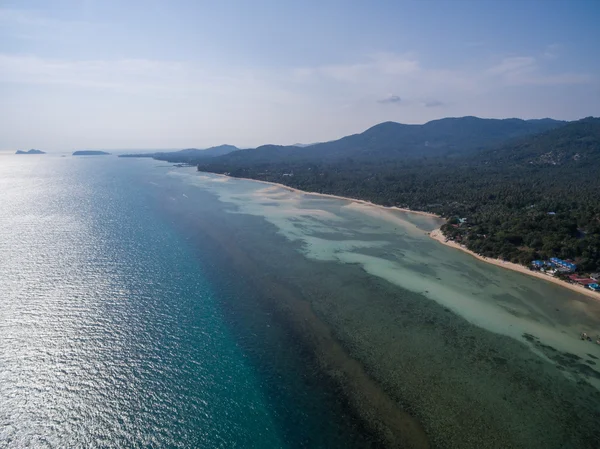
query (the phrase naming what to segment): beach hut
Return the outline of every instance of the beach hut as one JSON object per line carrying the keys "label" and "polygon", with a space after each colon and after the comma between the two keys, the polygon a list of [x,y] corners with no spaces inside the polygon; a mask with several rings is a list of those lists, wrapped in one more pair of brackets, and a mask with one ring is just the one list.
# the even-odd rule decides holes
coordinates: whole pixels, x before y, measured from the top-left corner
{"label": "beach hut", "polygon": [[551,265],[562,269],[561,271],[566,272],[572,272],[576,271],[577,267],[574,263],[567,261],[554,257],[550,259],[550,263]]}
{"label": "beach hut", "polygon": [[599,285],[593,280],[588,278],[584,278],[580,277],[575,274],[571,274],[573,275],[568,276],[570,280],[584,286],[597,285]]}

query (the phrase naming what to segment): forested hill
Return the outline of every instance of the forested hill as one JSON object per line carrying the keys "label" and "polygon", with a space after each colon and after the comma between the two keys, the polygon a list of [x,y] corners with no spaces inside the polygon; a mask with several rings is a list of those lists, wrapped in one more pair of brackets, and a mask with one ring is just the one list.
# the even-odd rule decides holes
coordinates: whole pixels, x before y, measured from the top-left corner
{"label": "forested hill", "polygon": [[344,137],[338,140],[310,145],[304,147],[290,146],[265,145],[249,151],[231,153],[223,160],[229,163],[255,163],[281,161],[314,159],[331,161],[346,158],[351,158],[359,160],[376,158],[397,159],[465,153],[492,147],[500,143],[519,137],[538,133],[564,125],[566,123],[550,119],[534,120],[506,119],[485,119],[474,117],[463,117],[459,118],[448,118],[432,121],[422,125],[410,125],[391,122],[382,123],[372,127],[362,133]]}
{"label": "forested hill", "polygon": [[[329,193],[372,201],[381,205],[406,207],[438,213],[452,220],[443,229],[449,236],[460,240],[469,248],[488,257],[498,257],[526,264],[534,258],[555,256],[575,259],[583,271],[600,271],[600,118],[586,118],[537,135],[526,137],[466,156],[448,155],[439,157],[394,159],[373,157],[365,159],[345,158],[334,160],[312,157],[251,161],[229,157],[235,153],[199,164],[199,170],[282,183],[302,190]],[[455,218],[466,218],[466,224],[458,226]]]}
{"label": "forested hill", "polygon": [[516,141],[489,152],[483,152],[478,156],[499,162],[516,164],[525,163],[541,166],[548,165],[574,165],[580,168],[584,166],[597,167],[600,162],[600,152],[597,145],[600,140],[600,132],[599,119],[590,117],[556,129]]}
{"label": "forested hill", "polygon": [[436,156],[449,153],[460,153],[483,149],[517,137],[539,133],[565,124],[551,119],[535,120],[506,119],[502,120],[471,117],[449,118],[432,121],[422,125],[408,125],[392,122],[381,123],[360,134],[345,137],[336,141],[328,142],[309,147],[307,151],[324,158],[367,157],[402,158],[409,157]]}
{"label": "forested hill", "polygon": [[166,152],[144,153],[125,154],[118,157],[131,158],[152,158],[165,161],[177,163],[197,163],[202,160],[214,157],[222,156],[241,149],[231,145],[221,145],[219,146],[212,147],[205,149],[199,149],[193,148],[176,151]]}

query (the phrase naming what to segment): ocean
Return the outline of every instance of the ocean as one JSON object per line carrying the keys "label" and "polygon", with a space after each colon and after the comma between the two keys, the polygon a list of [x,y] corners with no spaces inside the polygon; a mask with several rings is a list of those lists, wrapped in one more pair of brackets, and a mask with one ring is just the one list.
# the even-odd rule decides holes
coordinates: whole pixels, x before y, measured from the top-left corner
{"label": "ocean", "polygon": [[302,194],[258,182],[232,179],[147,159],[119,159],[113,156],[79,157],[0,155],[0,447],[162,447],[327,448],[344,447],[451,447],[596,448],[600,442],[600,346],[578,339],[581,331],[600,335],[600,302],[555,285],[484,263],[432,240],[426,234],[441,224],[436,218],[361,205],[347,201]]}

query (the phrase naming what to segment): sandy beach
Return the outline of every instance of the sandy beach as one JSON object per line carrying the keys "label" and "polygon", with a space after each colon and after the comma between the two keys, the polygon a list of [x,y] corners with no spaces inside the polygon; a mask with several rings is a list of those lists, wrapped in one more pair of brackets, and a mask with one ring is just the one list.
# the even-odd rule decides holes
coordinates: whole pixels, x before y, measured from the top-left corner
{"label": "sandy beach", "polygon": [[[600,346],[579,340],[582,329],[594,336],[598,333],[599,302],[553,285],[486,265],[462,253],[441,246],[427,235],[446,221],[432,216],[411,215],[361,201],[327,195],[312,196],[303,191],[270,183],[232,182],[230,177],[188,172],[180,174],[190,186],[189,198],[199,186],[198,198],[208,198],[188,207],[184,201],[168,203],[199,219],[189,221],[193,236],[202,225],[202,236],[210,236],[229,258],[225,264],[249,282],[248,291],[258,292],[255,304],[245,304],[253,316],[264,307],[317,362],[327,375],[322,382],[331,382],[367,429],[390,429],[391,444],[396,433],[392,423],[409,423],[413,421],[387,408],[390,401],[372,389],[363,372],[397,404],[407,404],[405,411],[415,420],[412,429],[422,428],[432,447],[480,448],[489,446],[547,448],[581,430],[568,424],[574,410],[581,409],[585,428],[595,429],[594,400],[597,368],[593,357],[600,357]],[[234,213],[232,217],[208,214],[218,203],[226,203],[222,211]],[[398,429],[398,435],[405,435],[419,443],[422,432]],[[348,358],[358,361],[358,366],[341,357],[328,335],[338,342]],[[581,437],[572,446],[589,448]],[[439,416],[458,417],[439,424]],[[232,308],[240,305],[232,298]],[[394,418],[381,421],[381,416]]]}
{"label": "sandy beach", "polygon": [[515,271],[547,281],[598,300],[600,300],[600,294],[599,294],[579,285],[571,284],[541,272],[531,270],[524,266],[510,262],[492,258],[487,258],[479,255],[469,250],[465,247],[453,241],[447,240],[439,228],[428,234],[431,238],[445,245],[459,250],[469,254],[473,257],[485,262],[511,270]]}
{"label": "sandy beach", "polygon": [[369,201],[346,197],[337,195],[306,191],[287,186],[283,184],[267,181],[258,180],[250,178],[234,177],[226,175],[214,173],[211,174],[228,178],[251,181],[279,187],[296,193],[307,195],[312,195],[352,202],[377,208],[387,210],[392,210],[412,213],[413,214],[422,215],[442,219],[443,217],[433,213],[422,211],[413,210],[405,208],[401,208],[394,206],[384,206],[373,203]]}
{"label": "sandy beach", "polygon": [[[445,245],[462,251],[484,262],[515,271],[550,282],[560,286],[585,295],[596,300],[600,300],[600,294],[592,291],[582,286],[569,283],[537,271],[533,271],[522,265],[497,259],[480,256],[457,243],[452,241],[447,241],[440,229],[437,229],[428,234],[431,238]],[[239,178],[220,174],[212,173],[212,174],[228,178],[238,179],[251,181],[279,187],[293,192],[347,201],[385,210],[393,210],[443,219],[443,217],[433,213],[413,210],[405,208],[382,206],[368,201],[336,195],[305,191],[291,187],[278,183],[247,178]]]}

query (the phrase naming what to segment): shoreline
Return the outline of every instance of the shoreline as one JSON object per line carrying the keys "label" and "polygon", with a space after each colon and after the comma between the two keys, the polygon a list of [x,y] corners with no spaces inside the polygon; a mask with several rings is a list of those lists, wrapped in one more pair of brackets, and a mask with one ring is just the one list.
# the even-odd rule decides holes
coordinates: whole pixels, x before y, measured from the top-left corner
{"label": "shoreline", "polygon": [[275,186],[297,193],[307,195],[311,195],[352,202],[359,204],[387,210],[391,210],[403,212],[435,218],[442,220],[445,220],[442,216],[429,212],[414,210],[406,208],[402,208],[395,206],[385,206],[373,203],[369,201],[348,197],[338,195],[306,191],[302,190],[279,183],[274,182],[241,177],[236,177],[217,173],[207,172],[200,172],[232,179],[243,180],[250,181]]}
{"label": "shoreline", "polygon": [[600,294],[592,291],[580,285],[572,284],[559,279],[537,271],[533,271],[522,265],[506,261],[500,259],[488,258],[481,256],[453,241],[447,240],[439,228],[428,233],[429,237],[444,245],[464,252],[481,261],[510,270],[514,271],[544,280],[597,300],[600,300]]}
{"label": "shoreline", "polygon": [[[386,447],[424,447],[441,445],[445,447],[479,447],[487,441],[497,441],[499,446],[550,447],[557,440],[575,439],[568,425],[552,427],[553,432],[546,432],[545,427],[559,417],[560,421],[586,402],[570,402],[584,397],[577,392],[598,394],[585,384],[576,385],[554,366],[554,356],[561,362],[563,352],[537,345],[545,361],[531,356],[532,349],[519,339],[497,334],[470,322],[433,301],[416,301],[400,287],[352,265],[344,266],[334,261],[322,262],[336,268],[333,272],[291,250],[289,264],[280,267],[285,251],[279,250],[262,254],[256,244],[243,245],[247,237],[260,236],[260,227],[248,226],[249,231],[232,240],[228,220],[220,228],[209,221],[199,220],[209,236],[221,246],[227,265],[237,266],[253,290],[261,292],[257,298],[298,344],[305,348],[316,366],[347,405],[349,416],[356,417],[358,424],[382,439],[380,445]],[[497,372],[497,382],[463,382],[465,378],[484,378],[490,372]],[[262,187],[249,185],[247,190],[241,185],[232,190],[250,194]],[[429,241],[425,234],[437,226],[432,223],[418,233],[421,241]],[[580,426],[593,437],[593,418]],[[583,364],[574,361],[566,370],[576,374]],[[519,425],[532,415],[536,418],[535,427]],[[552,300],[558,305],[563,298],[557,291]],[[444,416],[460,416],[459,420],[439,420]],[[540,363],[550,371],[540,377]],[[344,203],[326,206],[335,210],[349,200],[344,197]],[[286,277],[288,266],[294,269],[294,276]],[[339,282],[331,282],[327,276],[339,276]],[[305,278],[316,280],[305,287]],[[289,200],[277,189],[277,197]],[[583,304],[584,299],[578,298],[578,302],[564,304]],[[431,242],[430,250],[437,248],[437,243]],[[491,347],[497,357],[489,357]],[[474,402],[483,412],[473,409]]]}
{"label": "shoreline", "polygon": [[[596,300],[600,300],[600,294],[599,294],[579,285],[572,284],[537,271],[533,271],[522,265],[510,262],[506,262],[499,259],[488,258],[481,256],[453,241],[447,241],[439,227],[431,232],[427,233],[429,237],[444,245],[464,252],[481,261],[510,270],[534,277],[557,285]],[[337,195],[305,191],[282,184],[274,182],[231,176],[217,173],[207,172],[200,172],[233,179],[244,180],[280,187],[292,192],[307,195],[313,195],[328,198],[348,201],[385,210],[392,210],[426,216],[443,220],[442,216],[433,213],[402,208],[395,206],[385,206],[376,204],[369,201],[363,200]]]}

